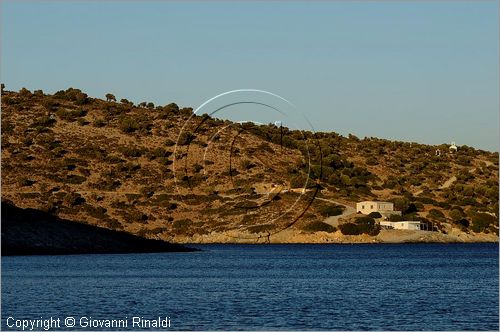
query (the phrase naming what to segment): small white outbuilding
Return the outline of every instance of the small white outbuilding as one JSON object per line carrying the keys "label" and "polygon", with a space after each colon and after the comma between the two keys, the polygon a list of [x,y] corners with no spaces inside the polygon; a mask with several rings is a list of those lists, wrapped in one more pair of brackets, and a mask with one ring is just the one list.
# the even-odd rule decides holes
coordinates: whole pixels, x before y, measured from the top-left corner
{"label": "small white outbuilding", "polygon": [[419,221],[400,221],[396,222],[386,221],[380,221],[380,226],[391,229],[413,230],[421,230],[421,222]]}
{"label": "small white outbuilding", "polygon": [[449,152],[452,153],[456,153],[458,149],[458,148],[455,143],[456,142],[452,142],[450,146],[449,147]]}

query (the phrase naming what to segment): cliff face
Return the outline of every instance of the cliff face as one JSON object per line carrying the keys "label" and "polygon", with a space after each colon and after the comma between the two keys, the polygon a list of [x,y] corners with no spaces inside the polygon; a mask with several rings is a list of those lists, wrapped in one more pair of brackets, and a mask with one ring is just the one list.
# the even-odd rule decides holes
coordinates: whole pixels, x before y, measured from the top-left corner
{"label": "cliff face", "polygon": [[181,245],[173,244],[162,241],[142,238],[123,232],[119,232],[62,219],[43,212],[31,209],[21,209],[3,201],[1,207],[2,214],[1,218],[2,228],[1,241],[1,252],[3,256],[13,255],[78,254],[101,253],[135,253],[158,252],[189,251],[195,250]]}
{"label": "cliff face", "polygon": [[270,125],[240,124],[193,114],[191,108],[180,108],[175,104],[155,107],[146,103],[136,105],[124,99],[119,102],[91,98],[79,90],[71,88],[51,95],[38,91],[2,92],[2,199],[7,199],[18,207],[45,211],[46,215],[133,234],[143,237],[178,242],[217,239],[221,233],[231,242],[234,238],[256,241],[285,229],[295,234],[319,232],[327,226],[316,223],[344,211],[340,204],[353,207],[358,200],[385,200],[394,202],[397,210],[402,211],[405,219],[418,220],[435,226],[442,233],[458,232],[498,234],[498,154],[459,145],[457,153],[450,154],[445,144],[436,146],[371,138],[344,137],[335,133],[315,133],[295,131]]}

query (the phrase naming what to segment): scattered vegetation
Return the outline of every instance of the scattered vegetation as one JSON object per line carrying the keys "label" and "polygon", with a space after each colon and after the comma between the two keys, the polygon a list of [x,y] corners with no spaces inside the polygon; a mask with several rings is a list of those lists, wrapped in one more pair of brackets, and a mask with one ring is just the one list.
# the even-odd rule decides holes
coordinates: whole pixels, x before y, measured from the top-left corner
{"label": "scattered vegetation", "polygon": [[307,224],[307,225],[303,227],[303,230],[307,232],[326,232],[331,233],[336,231],[336,228],[330,225],[320,221],[314,221]]}
{"label": "scattered vegetation", "polygon": [[[107,93],[104,100],[91,98],[79,89],[69,88],[50,95],[40,90],[31,91],[25,88],[18,92],[6,91],[2,85],[2,194],[19,205],[28,201],[32,206],[57,214],[66,214],[77,220],[86,214],[104,227],[145,232],[148,236],[154,234],[183,234],[240,228],[254,234],[270,232],[284,225],[300,213],[315,190],[319,188],[317,196],[340,201],[390,200],[403,215],[389,217],[390,221],[417,220],[443,231],[447,227],[455,227],[467,232],[498,233],[498,154],[461,145],[456,154],[448,154],[446,145],[433,146],[415,143],[397,142],[370,137],[359,138],[351,134],[345,137],[335,133],[321,133],[301,132],[278,127],[273,124],[261,125],[247,123],[234,127],[229,121],[194,115],[192,108],[181,108],[174,103],[156,107],[152,102],[133,103],[123,97],[118,104],[113,94]],[[321,222],[324,218],[343,214],[344,207],[316,199],[296,227],[307,232],[336,230],[329,225]],[[379,229],[372,218],[381,218],[380,213],[371,213],[368,219],[360,218],[338,226],[343,234],[378,234]],[[265,195],[257,187],[262,184],[307,190],[283,191],[278,195]],[[288,209],[299,198],[300,203],[274,226],[269,223]],[[233,146],[232,167],[228,167],[229,144],[237,131],[241,131]],[[193,122],[178,136],[182,125],[191,115]],[[453,177],[457,178],[446,187],[440,186]],[[436,157],[436,148],[443,152]]]}

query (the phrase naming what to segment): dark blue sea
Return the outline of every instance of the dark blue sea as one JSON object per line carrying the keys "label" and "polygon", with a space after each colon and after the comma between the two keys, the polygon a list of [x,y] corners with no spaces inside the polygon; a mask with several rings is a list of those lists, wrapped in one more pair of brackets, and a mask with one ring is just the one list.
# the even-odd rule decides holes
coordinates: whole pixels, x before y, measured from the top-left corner
{"label": "dark blue sea", "polygon": [[[203,252],[147,254],[3,257],[1,295],[2,330],[14,330],[8,326],[26,319],[60,319],[60,330],[65,328],[64,321],[68,316],[74,319],[75,327],[69,330],[106,329],[80,325],[107,320],[127,321],[127,330],[143,330],[132,324],[132,317],[148,320],[169,319],[170,327],[155,330],[444,330],[499,330],[499,244],[411,244],[389,245],[369,245],[196,245]],[[125,328],[109,328],[109,330],[121,330]]]}

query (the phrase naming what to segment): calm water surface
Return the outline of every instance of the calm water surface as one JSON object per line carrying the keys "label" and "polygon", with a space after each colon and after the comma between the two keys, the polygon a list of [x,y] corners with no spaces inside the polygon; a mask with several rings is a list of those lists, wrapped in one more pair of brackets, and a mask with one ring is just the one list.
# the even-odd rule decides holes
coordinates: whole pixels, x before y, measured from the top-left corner
{"label": "calm water surface", "polygon": [[2,257],[2,330],[8,330],[6,319],[10,316],[18,319],[74,316],[77,320],[83,316],[98,319],[122,319],[137,316],[152,319],[162,316],[170,316],[171,329],[210,330],[260,329],[385,330],[499,330],[499,285],[498,244],[404,244],[393,245],[196,245],[204,252],[184,253],[18,257]]}

